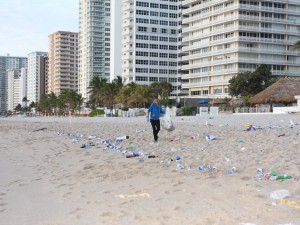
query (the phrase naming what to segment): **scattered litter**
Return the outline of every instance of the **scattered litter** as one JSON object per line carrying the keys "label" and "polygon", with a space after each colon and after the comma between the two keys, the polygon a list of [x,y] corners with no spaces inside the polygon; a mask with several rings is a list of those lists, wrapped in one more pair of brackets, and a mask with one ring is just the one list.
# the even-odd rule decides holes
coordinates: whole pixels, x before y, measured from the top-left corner
{"label": "scattered litter", "polygon": [[41,129],[37,129],[32,132],[34,132],[46,130],[48,128],[39,128]]}
{"label": "scattered litter", "polygon": [[190,136],[189,139],[192,140],[196,139],[196,136]]}
{"label": "scattered litter", "polygon": [[246,126],[246,131],[256,131],[256,127],[249,123],[248,123],[244,126]]}
{"label": "scattered litter", "polygon": [[238,173],[238,171],[236,167],[233,167],[227,171],[227,175],[228,174]]}
{"label": "scattered litter", "polygon": [[271,198],[279,200],[287,197],[290,196],[290,192],[289,191],[285,189],[280,189],[282,190],[277,190],[270,193],[270,196]]}
{"label": "scattered litter", "polygon": [[150,198],[151,197],[150,194],[146,193],[140,193],[142,194],[130,195],[126,195],[122,194],[118,195],[115,195],[115,197],[122,198],[139,197],[145,197]]}
{"label": "scattered litter", "polygon": [[285,134],[279,134],[281,135],[277,135],[277,137],[285,136]]}
{"label": "scattered litter", "polygon": [[206,140],[215,140],[216,139],[215,136],[211,135],[210,136],[209,134],[205,136]]}
{"label": "scattered litter", "polygon": [[237,143],[241,144],[246,142],[244,141],[246,140],[241,139],[237,139],[236,142]]}

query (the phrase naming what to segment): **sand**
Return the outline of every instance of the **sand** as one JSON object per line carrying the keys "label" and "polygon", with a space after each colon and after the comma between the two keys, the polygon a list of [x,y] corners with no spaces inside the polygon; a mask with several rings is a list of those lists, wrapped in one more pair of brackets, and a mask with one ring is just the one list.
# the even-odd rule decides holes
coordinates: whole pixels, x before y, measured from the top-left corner
{"label": "sand", "polygon": [[[300,115],[224,115],[209,117],[180,117],[172,118],[176,128],[172,133],[162,129],[157,143],[153,142],[151,126],[144,117],[128,118],[34,118],[13,117],[0,119],[0,225],[123,225],[228,225],[248,223],[259,225],[300,224],[300,124]],[[123,150],[130,147],[158,157],[152,158],[141,157],[125,158],[120,151],[109,149],[102,143],[103,139],[114,141],[116,136],[129,135],[129,139],[123,141],[120,145]],[[259,167],[265,174],[273,170],[280,174],[286,174],[294,177],[285,181],[261,179],[256,175]],[[290,196],[281,200],[271,199],[270,192],[283,189],[290,191]],[[178,171],[176,158],[180,157],[186,167]],[[256,126],[256,131],[245,131],[247,122]],[[88,148],[79,148],[91,140],[95,145]],[[209,141],[204,138],[209,133],[217,139]],[[203,171],[198,170],[199,166],[207,167],[215,169]],[[74,140],[73,134],[81,134],[85,137]],[[233,173],[228,175],[228,170],[233,168]],[[290,119],[295,125],[290,128]]]}

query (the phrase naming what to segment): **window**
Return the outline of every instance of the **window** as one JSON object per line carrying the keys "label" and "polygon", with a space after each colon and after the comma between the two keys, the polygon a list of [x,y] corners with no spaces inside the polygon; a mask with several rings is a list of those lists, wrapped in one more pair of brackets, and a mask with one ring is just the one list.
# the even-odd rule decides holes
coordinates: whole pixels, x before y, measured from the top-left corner
{"label": "window", "polygon": [[141,40],[149,40],[149,36],[145,35],[136,35],[136,39]]}
{"label": "window", "polygon": [[169,40],[169,42],[177,42],[177,38],[174,38],[170,37]]}
{"label": "window", "polygon": [[168,37],[161,37],[159,38],[161,42],[168,42]]}
{"label": "window", "polygon": [[159,57],[162,58],[168,58],[168,54],[166,53],[159,53]]}
{"label": "window", "polygon": [[169,15],[170,18],[177,18],[179,16],[177,14],[171,13]]}
{"label": "window", "polygon": [[158,61],[156,61],[150,60],[150,65],[158,65]]}
{"label": "window", "polygon": [[143,23],[148,24],[149,23],[149,19],[140,18],[136,18],[136,23]]}
{"label": "window", "polygon": [[161,66],[168,66],[168,62],[166,61],[160,61],[159,64]]}
{"label": "window", "polygon": [[177,50],[177,46],[169,46],[169,50]]}
{"label": "window", "polygon": [[169,62],[169,66],[177,66],[177,62]]}
{"label": "window", "polygon": [[169,54],[169,58],[177,58],[177,54]]}
{"label": "window", "polygon": [[136,48],[148,48],[148,44],[142,43],[136,43]]}
{"label": "window", "polygon": [[148,73],[148,68],[136,68],[136,72],[139,73]]}
{"label": "window", "polygon": [[136,52],[136,56],[144,56],[148,57],[149,53],[148,55],[148,52],[144,52],[138,51]]}
{"label": "window", "polygon": [[150,40],[154,41],[158,41],[158,36],[150,36]]}
{"label": "window", "polygon": [[160,23],[160,25],[168,25],[168,21],[161,20]]}
{"label": "window", "polygon": [[158,82],[158,77],[150,77],[150,81],[153,82]]}
{"label": "window", "polygon": [[172,29],[171,30],[171,34],[176,34],[176,30]]}
{"label": "window", "polygon": [[162,34],[167,33],[167,29],[162,28],[161,31],[161,33],[164,33]]}
{"label": "window", "polygon": [[168,5],[162,4],[160,4],[160,9],[168,9]]}
{"label": "window", "polygon": [[168,17],[168,13],[162,12],[160,12],[159,16],[160,14],[160,17]]}
{"label": "window", "polygon": [[157,32],[157,28],[152,28],[152,32],[155,33]]}
{"label": "window", "polygon": [[161,49],[168,50],[168,45],[160,45],[159,49]]}
{"label": "window", "polygon": [[159,8],[159,4],[155,3],[150,3],[150,7],[153,8]]}
{"label": "window", "polygon": [[145,2],[143,2],[137,1],[136,4],[138,6],[145,7],[149,7],[149,3]]}
{"label": "window", "polygon": [[136,76],[136,81],[148,81],[148,77]]}
{"label": "window", "polygon": [[149,11],[141,10],[136,10],[136,14],[139,15],[149,15]]}
{"label": "window", "polygon": [[147,32],[147,27],[142,27],[138,26],[138,31],[143,32]]}
{"label": "window", "polygon": [[158,57],[158,53],[156,52],[150,52],[150,57]]}
{"label": "window", "polygon": [[166,69],[159,69],[159,74],[168,74],[168,70]]}
{"label": "window", "polygon": [[150,49],[158,49],[158,45],[156,44],[150,44]]}
{"label": "window", "polygon": [[169,26],[177,26],[178,24],[178,23],[173,21],[169,21]]}
{"label": "window", "polygon": [[158,12],[152,11],[150,11],[150,16],[158,16],[159,15]]}
{"label": "window", "polygon": [[136,60],[136,64],[144,65],[148,65],[148,60]]}
{"label": "window", "polygon": [[158,69],[150,69],[150,73],[151,73],[154,74],[152,73],[157,74],[158,73]]}
{"label": "window", "polygon": [[150,19],[150,24],[158,24],[158,20],[156,20]]}

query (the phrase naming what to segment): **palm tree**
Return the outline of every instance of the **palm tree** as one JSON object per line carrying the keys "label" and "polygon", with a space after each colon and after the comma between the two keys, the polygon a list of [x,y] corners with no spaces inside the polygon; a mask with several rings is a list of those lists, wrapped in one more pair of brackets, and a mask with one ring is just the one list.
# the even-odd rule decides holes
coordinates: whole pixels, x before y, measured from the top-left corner
{"label": "palm tree", "polygon": [[292,48],[295,50],[300,50],[300,40],[298,41],[294,44]]}
{"label": "palm tree", "polygon": [[81,94],[76,93],[74,90],[64,90],[59,96],[59,100],[62,102],[58,105],[63,106],[64,106],[64,110],[66,114],[67,113],[70,111],[74,113],[76,113],[76,111],[80,110],[83,103],[83,99],[81,95]]}
{"label": "palm tree", "polygon": [[120,102],[124,107],[130,107],[130,102],[129,104],[130,97],[134,92],[136,88],[138,85],[136,83],[132,82],[128,84],[127,85],[122,87],[119,91],[116,97],[116,100]]}
{"label": "palm tree", "polygon": [[96,76],[91,80],[89,88],[90,99],[94,102],[95,102],[97,106],[100,106],[102,103],[103,105],[102,97],[105,85],[107,84],[107,79],[102,77]]}
{"label": "palm tree", "polygon": [[25,103],[25,107],[27,107],[27,104],[29,101],[26,96],[24,98],[23,96],[22,102],[24,102]]}
{"label": "palm tree", "polygon": [[142,107],[146,108],[146,104],[150,103],[152,101],[152,97],[153,93],[150,87],[148,86],[144,86],[141,85],[137,86],[135,90],[131,96],[129,102],[135,104],[137,106],[144,106]]}

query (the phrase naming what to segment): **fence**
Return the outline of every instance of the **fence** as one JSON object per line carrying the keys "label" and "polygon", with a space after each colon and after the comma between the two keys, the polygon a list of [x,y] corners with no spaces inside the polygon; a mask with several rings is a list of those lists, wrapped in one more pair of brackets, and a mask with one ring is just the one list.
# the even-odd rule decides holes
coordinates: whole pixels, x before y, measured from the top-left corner
{"label": "fence", "polygon": [[270,111],[270,109],[268,108],[253,108],[247,107],[243,107],[241,108],[235,108],[235,113],[269,113]]}

